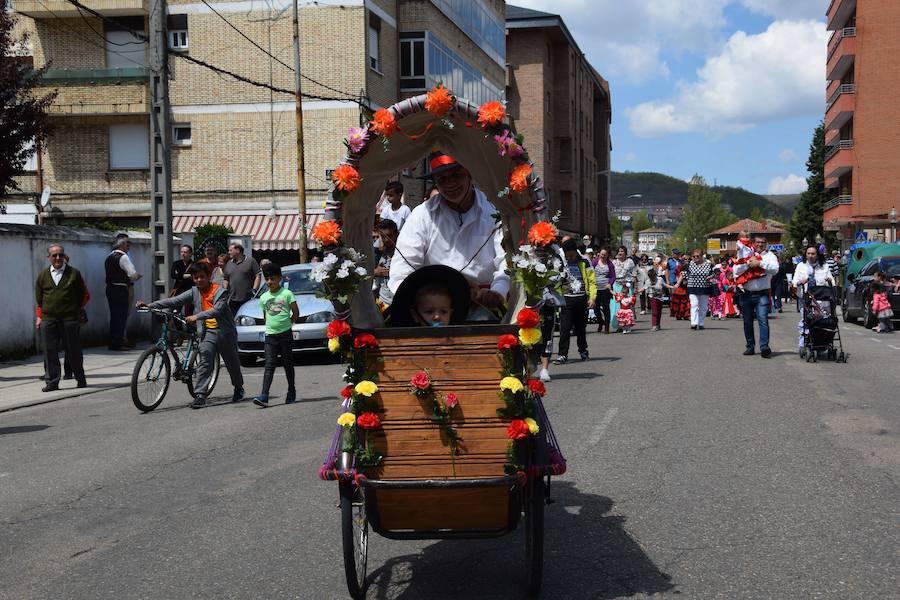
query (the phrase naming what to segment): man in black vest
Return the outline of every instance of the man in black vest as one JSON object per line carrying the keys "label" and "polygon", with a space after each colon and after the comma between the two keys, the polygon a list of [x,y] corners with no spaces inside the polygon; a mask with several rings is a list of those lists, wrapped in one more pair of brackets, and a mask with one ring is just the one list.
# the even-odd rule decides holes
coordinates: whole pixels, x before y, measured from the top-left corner
{"label": "man in black vest", "polygon": [[127,349],[125,338],[127,320],[130,307],[130,292],[134,282],[141,278],[141,274],[137,273],[127,253],[131,243],[127,234],[121,232],[116,237],[113,251],[105,259],[106,287],[106,292],[110,313],[109,349],[118,351]]}
{"label": "man in black vest", "polygon": [[35,326],[42,332],[44,343],[46,378],[42,392],[59,390],[60,374],[59,350],[65,349],[66,359],[70,364],[79,389],[86,387],[86,383],[80,339],[80,326],[83,307],[86,295],[86,285],[79,271],[66,263],[65,249],[59,244],[48,247],[48,258],[50,266],[39,273],[35,285],[35,298],[37,306]]}

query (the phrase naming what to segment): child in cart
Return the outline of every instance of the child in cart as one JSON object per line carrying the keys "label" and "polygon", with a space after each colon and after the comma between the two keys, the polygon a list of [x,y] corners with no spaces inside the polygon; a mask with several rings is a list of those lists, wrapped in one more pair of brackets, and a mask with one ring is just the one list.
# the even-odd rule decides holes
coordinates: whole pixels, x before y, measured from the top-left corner
{"label": "child in cart", "polygon": [[437,327],[460,324],[465,322],[471,303],[471,292],[469,283],[458,270],[443,265],[430,265],[419,269],[409,275],[396,290],[390,309],[392,326],[414,326]]}

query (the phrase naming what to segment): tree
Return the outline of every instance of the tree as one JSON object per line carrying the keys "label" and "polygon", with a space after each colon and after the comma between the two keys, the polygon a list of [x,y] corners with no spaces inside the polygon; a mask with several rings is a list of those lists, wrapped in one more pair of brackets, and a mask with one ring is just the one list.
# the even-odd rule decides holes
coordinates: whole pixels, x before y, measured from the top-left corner
{"label": "tree", "polygon": [[624,224],[618,216],[612,216],[610,223],[610,244],[614,246],[621,244],[623,232],[624,232]]}
{"label": "tree", "polygon": [[810,153],[806,164],[809,175],[807,179],[807,190],[801,194],[800,201],[788,225],[789,237],[795,251],[801,253],[804,238],[809,243],[813,243],[818,235],[822,237],[830,247],[835,242],[833,233],[824,231],[823,222],[824,205],[828,199],[824,178],[825,146],[825,125],[821,121],[814,133],[810,148]]}
{"label": "tree", "polygon": [[11,11],[0,9],[0,199],[12,191],[21,189],[13,178],[21,173],[34,148],[38,148],[50,132],[50,123],[47,111],[57,93],[40,94],[36,92],[44,69],[34,70],[26,58],[22,49],[27,47],[27,34],[16,40],[13,34],[16,18]]}
{"label": "tree", "polygon": [[705,249],[707,244],[707,238],[710,232],[725,226],[737,219],[722,206],[721,194],[713,191],[701,176],[695,175],[689,184],[688,201],[684,208],[681,221],[674,235],[676,243],[681,247],[689,250],[693,248]]}
{"label": "tree", "polygon": [[646,210],[640,210],[632,217],[632,240],[636,245],[639,240],[639,232],[649,228],[653,225]]}
{"label": "tree", "polygon": [[751,211],[749,218],[754,221],[761,223],[766,223],[766,218],[762,210],[758,207],[754,207]]}

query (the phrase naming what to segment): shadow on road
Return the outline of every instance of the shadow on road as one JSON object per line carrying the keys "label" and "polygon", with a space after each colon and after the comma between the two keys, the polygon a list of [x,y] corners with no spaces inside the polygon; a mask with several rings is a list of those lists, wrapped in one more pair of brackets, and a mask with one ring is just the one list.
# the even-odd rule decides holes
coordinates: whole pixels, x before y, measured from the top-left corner
{"label": "shadow on road", "polygon": [[[670,576],[660,570],[623,527],[627,517],[609,514],[615,504],[610,498],[580,492],[570,481],[554,482],[551,489],[556,502],[546,507],[544,570],[542,598],[608,599],[669,591],[674,587]],[[495,540],[447,540],[436,542],[419,553],[392,558],[370,575],[369,598],[397,598],[409,600],[448,598],[524,598],[525,565],[524,524],[521,520],[517,532]],[[387,544],[393,543],[373,534],[368,543]]]}
{"label": "shadow on road", "polygon": [[604,376],[600,373],[588,373],[585,372],[581,373],[566,373],[552,374],[552,380],[579,379],[592,379],[602,377]]}
{"label": "shadow on road", "polygon": [[22,426],[0,427],[0,435],[41,431],[45,430],[51,427],[50,425],[24,425]]}

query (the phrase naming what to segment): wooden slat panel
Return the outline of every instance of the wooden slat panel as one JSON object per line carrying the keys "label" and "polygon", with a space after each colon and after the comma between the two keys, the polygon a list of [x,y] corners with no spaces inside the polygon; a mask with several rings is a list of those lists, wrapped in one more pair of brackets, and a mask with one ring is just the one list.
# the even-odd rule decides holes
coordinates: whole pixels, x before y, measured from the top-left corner
{"label": "wooden slat panel", "polygon": [[458,530],[473,529],[501,529],[506,527],[508,522],[508,495],[510,491],[506,488],[482,488],[480,489],[438,489],[378,490],[376,496],[381,524],[384,529],[402,529],[425,530],[448,529]]}

